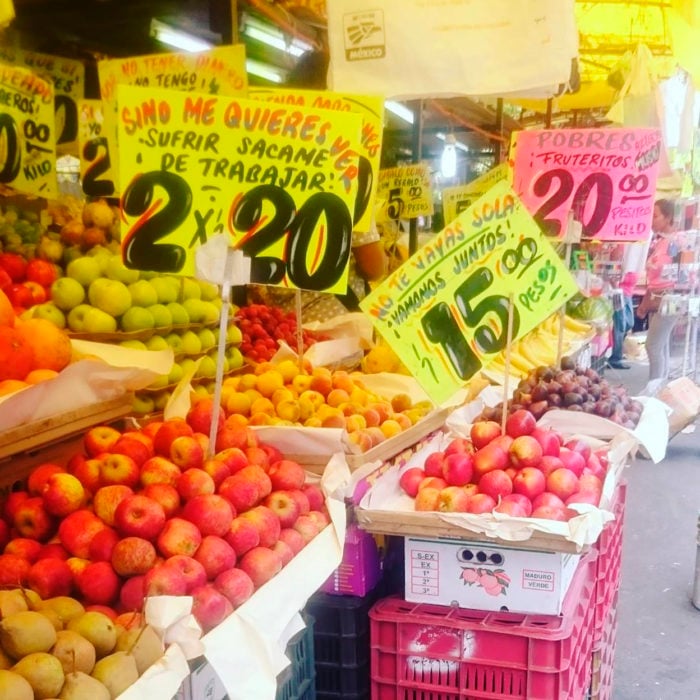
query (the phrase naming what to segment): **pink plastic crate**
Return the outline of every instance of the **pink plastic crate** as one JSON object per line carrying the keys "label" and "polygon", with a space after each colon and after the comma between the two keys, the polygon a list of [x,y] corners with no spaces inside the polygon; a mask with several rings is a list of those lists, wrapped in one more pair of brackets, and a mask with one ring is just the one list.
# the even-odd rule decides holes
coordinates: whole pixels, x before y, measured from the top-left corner
{"label": "pink plastic crate", "polygon": [[371,700],[582,700],[590,685],[597,553],[594,549],[583,557],[565,599],[562,614],[557,616],[496,612],[411,603],[395,598],[382,599],[370,610],[371,682]]}
{"label": "pink plastic crate", "polygon": [[595,617],[593,641],[593,648],[597,649],[602,641],[605,624],[612,604],[617,595],[620,585],[624,519],[627,491],[627,482],[621,482],[616,490],[612,506],[615,519],[607,524],[603,530],[596,546],[598,550],[598,557],[596,577],[595,608]]}
{"label": "pink plastic crate", "polygon": [[615,596],[604,625],[602,638],[597,649],[592,652],[592,667],[590,700],[612,700],[613,677],[616,640],[618,622],[617,617],[617,596]]}

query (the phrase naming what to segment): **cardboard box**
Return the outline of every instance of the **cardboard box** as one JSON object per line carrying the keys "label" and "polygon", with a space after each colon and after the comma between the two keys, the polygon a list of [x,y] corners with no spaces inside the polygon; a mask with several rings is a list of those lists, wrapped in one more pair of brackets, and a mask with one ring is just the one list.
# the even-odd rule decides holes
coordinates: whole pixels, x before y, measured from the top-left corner
{"label": "cardboard box", "polygon": [[189,676],[183,684],[184,691],[183,696],[183,700],[228,700],[228,695],[219,677],[213,668],[205,658],[201,658],[191,663],[191,672]]}
{"label": "cardboard box", "polygon": [[580,554],[526,550],[513,547],[493,546],[483,542],[463,540],[441,540],[407,537],[405,541],[405,600],[412,602],[488,610],[556,615],[561,613],[563,601],[581,557]]}
{"label": "cardboard box", "polygon": [[694,421],[700,413],[700,388],[688,377],[680,377],[669,382],[657,392],[656,397],[673,411],[669,417],[669,435],[674,435]]}

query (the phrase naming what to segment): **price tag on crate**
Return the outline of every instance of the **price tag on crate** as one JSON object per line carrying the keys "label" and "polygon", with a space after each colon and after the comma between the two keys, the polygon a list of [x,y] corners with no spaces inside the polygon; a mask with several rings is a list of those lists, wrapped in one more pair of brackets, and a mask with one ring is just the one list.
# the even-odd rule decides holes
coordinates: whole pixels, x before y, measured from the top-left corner
{"label": "price tag on crate", "polygon": [[361,307],[433,400],[440,404],[507,346],[509,301],[512,294],[512,338],[516,339],[531,330],[577,292],[578,287],[561,259],[507,183],[502,180],[408,260],[361,302]]}

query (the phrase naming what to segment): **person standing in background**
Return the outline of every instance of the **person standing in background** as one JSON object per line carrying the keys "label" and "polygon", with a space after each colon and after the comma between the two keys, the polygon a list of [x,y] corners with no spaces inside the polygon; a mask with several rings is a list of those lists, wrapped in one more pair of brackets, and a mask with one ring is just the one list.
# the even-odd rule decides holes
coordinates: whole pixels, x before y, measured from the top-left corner
{"label": "person standing in background", "polygon": [[676,277],[673,273],[674,263],[677,269],[677,259],[681,249],[673,224],[674,206],[672,200],[660,199],[655,203],[652,221],[653,236],[646,264],[646,277],[647,291],[637,310],[637,317],[649,316],[648,330],[645,344],[649,365],[649,385],[654,381],[668,378],[670,370],[670,342],[673,329],[679,319],[679,315],[660,313],[661,303],[665,293],[672,290],[676,282]]}
{"label": "person standing in background", "polygon": [[640,257],[646,247],[644,243],[631,242],[623,244],[618,244],[611,255],[611,260],[621,260],[621,268],[619,286],[613,290],[613,345],[611,355],[608,361],[610,367],[616,369],[629,369],[630,365],[623,360],[623,346],[626,335],[634,327],[634,316],[632,299],[634,290],[639,274],[638,270],[643,261]]}

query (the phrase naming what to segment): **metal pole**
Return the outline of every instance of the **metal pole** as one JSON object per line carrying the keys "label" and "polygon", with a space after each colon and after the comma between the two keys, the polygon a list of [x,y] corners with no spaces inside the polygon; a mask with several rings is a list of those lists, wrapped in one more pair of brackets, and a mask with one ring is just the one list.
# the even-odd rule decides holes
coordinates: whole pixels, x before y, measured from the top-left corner
{"label": "metal pole", "polygon": [[[496,121],[495,128],[498,134],[501,136],[503,135],[503,126],[504,118],[503,107],[504,103],[503,98],[498,97],[496,105]],[[494,145],[495,161],[496,165],[500,163],[502,158],[503,144],[503,140],[495,140],[492,142]]]}
{"label": "metal pole", "polygon": [[545,128],[550,129],[552,124],[552,120],[553,102],[552,98],[548,98],[545,119]]}
{"label": "metal pole", "polygon": [[[419,163],[422,159],[422,139],[423,117],[423,101],[419,100],[415,102],[412,141],[412,154],[414,163]],[[418,250],[418,240],[417,219],[413,218],[409,220],[409,255],[413,255]]]}
{"label": "metal pole", "polygon": [[697,535],[697,540],[696,559],[694,583],[692,598],[691,602],[695,608],[700,610],[700,515],[698,516]]}

